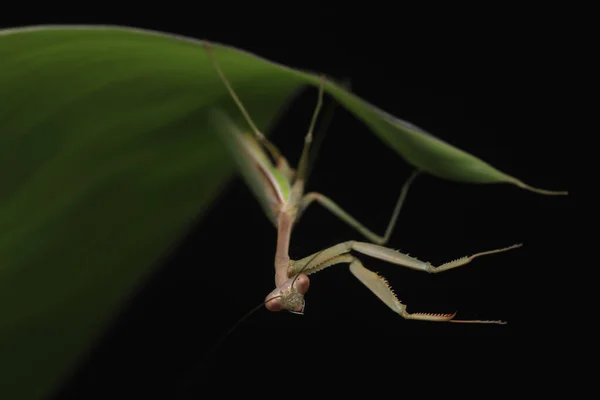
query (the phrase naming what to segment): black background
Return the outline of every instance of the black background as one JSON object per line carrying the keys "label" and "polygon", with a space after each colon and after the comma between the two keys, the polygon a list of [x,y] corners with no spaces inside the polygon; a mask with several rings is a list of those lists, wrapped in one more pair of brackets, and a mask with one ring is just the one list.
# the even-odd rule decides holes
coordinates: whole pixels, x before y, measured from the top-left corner
{"label": "black background", "polygon": [[[242,390],[273,394],[274,386],[283,385],[289,393],[314,394],[316,379],[335,391],[364,387],[392,387],[397,395],[405,389],[427,391],[511,390],[529,372],[544,364],[538,353],[542,332],[549,332],[554,298],[547,297],[562,290],[558,279],[570,242],[567,217],[572,196],[542,196],[506,184],[482,185],[459,184],[424,175],[414,183],[389,246],[436,264],[476,252],[523,242],[525,246],[512,252],[481,258],[463,268],[432,276],[361,257],[366,266],[384,275],[411,312],[458,312],[461,319],[503,319],[508,325],[463,325],[406,321],[390,311],[351,275],[344,265],[313,275],[304,316],[258,310],[210,353],[209,349],[248,311],[272,291],[275,231],[242,181],[237,177],[206,216],[184,236],[167,260],[141,288],[54,399],[129,398],[200,398],[214,388],[220,397]],[[387,112],[411,122],[533,186],[554,190],[569,190],[569,155],[564,130],[554,120],[560,113],[561,91],[567,83],[561,79],[555,26],[520,12],[505,16],[474,10],[478,18],[452,19],[442,9],[421,13],[379,10],[370,14],[361,9],[329,12],[323,10],[269,9],[260,17],[235,8],[234,14],[185,7],[168,16],[157,8],[151,17],[117,12],[104,16],[94,7],[69,15],[5,19],[2,24],[92,23],[125,25],[171,32],[231,45],[292,67],[325,73],[338,79],[351,78],[353,92]],[[348,112],[338,107],[307,188],[326,194],[377,233],[383,231],[410,167]],[[360,235],[315,204],[306,213],[293,232],[291,258],[300,258],[341,241],[361,239]],[[295,166],[316,98],[316,89],[310,88],[299,96],[271,137]]]}

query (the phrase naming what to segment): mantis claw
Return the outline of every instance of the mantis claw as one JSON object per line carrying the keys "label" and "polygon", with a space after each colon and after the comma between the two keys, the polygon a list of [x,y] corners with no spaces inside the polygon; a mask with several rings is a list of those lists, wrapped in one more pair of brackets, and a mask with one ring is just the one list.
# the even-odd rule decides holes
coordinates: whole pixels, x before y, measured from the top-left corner
{"label": "mantis claw", "polygon": [[405,319],[422,320],[429,321],[444,322],[452,320],[457,313],[457,312],[452,313],[448,314],[441,313],[437,314],[427,313],[409,313],[405,312],[401,314]]}
{"label": "mantis claw", "polygon": [[486,324],[493,324],[506,325],[507,323],[506,321],[498,320],[451,320],[447,322],[460,323],[465,323]]}

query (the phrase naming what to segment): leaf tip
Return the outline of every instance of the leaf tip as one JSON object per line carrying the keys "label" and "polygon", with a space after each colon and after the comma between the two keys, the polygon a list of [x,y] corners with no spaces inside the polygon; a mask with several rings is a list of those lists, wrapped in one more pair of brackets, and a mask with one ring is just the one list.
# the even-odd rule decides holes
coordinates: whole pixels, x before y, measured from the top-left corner
{"label": "leaf tip", "polygon": [[568,195],[568,191],[552,191],[533,187],[524,183],[524,182],[515,179],[514,183],[519,187],[539,194],[548,195]]}

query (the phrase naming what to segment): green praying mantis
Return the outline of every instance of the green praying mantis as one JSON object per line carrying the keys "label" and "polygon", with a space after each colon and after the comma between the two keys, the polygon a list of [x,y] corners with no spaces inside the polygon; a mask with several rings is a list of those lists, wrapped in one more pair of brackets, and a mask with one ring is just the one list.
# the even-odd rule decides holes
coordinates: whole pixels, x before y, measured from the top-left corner
{"label": "green praying mantis", "polygon": [[[441,273],[467,264],[477,257],[503,252],[518,248],[521,244],[481,252],[436,266],[384,246],[389,240],[411,184],[421,171],[415,170],[403,185],[388,225],[383,236],[377,235],[350,215],[329,198],[322,194],[314,192],[304,193],[313,133],[323,102],[325,78],[320,79],[317,104],[312,116],[297,169],[293,169],[275,145],[269,141],[257,127],[225,75],[214,55],[209,42],[204,41],[204,45],[215,70],[252,132],[242,132],[225,113],[217,110],[212,114],[218,124],[224,125],[228,142],[241,168],[242,175],[257,197],[268,217],[278,230],[274,262],[275,274],[275,289],[265,297],[264,306],[271,311],[285,310],[303,315],[305,307],[305,297],[310,285],[309,275],[337,264],[348,264],[351,273],[392,310],[405,319],[442,322],[479,323],[503,324],[503,321],[483,320],[454,320],[456,313],[446,314],[408,313],[406,305],[400,302],[387,282],[383,277],[367,269],[352,252],[356,252],[394,264],[429,273]],[[338,244],[299,260],[292,260],[289,255],[289,246],[293,228],[308,207],[315,201],[367,238],[370,242],[349,241]]]}

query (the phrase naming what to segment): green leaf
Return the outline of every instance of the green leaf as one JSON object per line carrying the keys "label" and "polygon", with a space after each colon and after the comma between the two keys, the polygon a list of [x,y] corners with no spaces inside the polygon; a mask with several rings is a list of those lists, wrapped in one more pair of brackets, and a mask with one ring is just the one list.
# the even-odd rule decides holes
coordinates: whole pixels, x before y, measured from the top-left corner
{"label": "green leaf", "polygon": [[[173,243],[218,194],[234,166],[220,139],[207,128],[206,107],[220,104],[234,111],[233,105],[201,46],[194,42],[168,36],[121,29],[62,29],[9,31],[0,35],[0,319],[0,399],[38,398],[56,386],[103,328],[121,303]],[[265,127],[284,102],[301,83],[299,79],[290,79],[288,73],[244,52],[221,53],[229,75],[259,126]]]}
{"label": "green leaf", "polygon": [[[329,82],[326,87],[328,92],[365,124],[387,144],[398,152],[404,159],[415,167],[438,177],[449,180],[472,183],[510,183],[524,189],[547,195],[567,195],[565,191],[551,191],[532,187],[516,178],[502,172],[480,159],[443,141],[424,130],[410,123],[393,116],[363,100],[339,86]],[[318,78],[312,77],[307,77],[314,85],[318,85]]]}
{"label": "green leaf", "polygon": [[[200,42],[172,35],[118,27],[58,27],[0,30],[0,398],[39,398],[58,386],[126,298],[195,219],[199,218],[234,170],[232,159],[207,118],[210,107],[225,110],[238,126],[247,126],[219,79]],[[410,163],[438,177],[476,183],[505,182],[532,189],[474,157],[370,105],[330,81],[325,89]],[[265,130],[290,95],[303,84],[318,84],[317,76],[282,66],[229,47],[214,45],[214,54],[260,129]]]}

